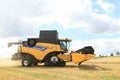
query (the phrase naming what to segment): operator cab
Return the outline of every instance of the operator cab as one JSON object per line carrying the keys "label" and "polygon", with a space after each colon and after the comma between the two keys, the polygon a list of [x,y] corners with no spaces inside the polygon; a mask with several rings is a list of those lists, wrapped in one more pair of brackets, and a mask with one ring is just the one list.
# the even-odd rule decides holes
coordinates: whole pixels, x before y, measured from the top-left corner
{"label": "operator cab", "polygon": [[70,42],[73,40],[69,39],[65,38],[67,39],[59,39],[60,43],[61,50],[62,49],[65,51],[63,52],[68,52],[70,46]]}

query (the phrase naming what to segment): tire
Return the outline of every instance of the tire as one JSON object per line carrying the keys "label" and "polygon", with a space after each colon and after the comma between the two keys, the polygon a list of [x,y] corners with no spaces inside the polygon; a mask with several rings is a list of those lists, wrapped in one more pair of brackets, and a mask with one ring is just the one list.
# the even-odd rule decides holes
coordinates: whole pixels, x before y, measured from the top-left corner
{"label": "tire", "polygon": [[32,66],[32,59],[30,58],[24,58],[22,61],[22,66],[24,67],[28,67]]}
{"label": "tire", "polygon": [[36,45],[36,39],[28,39],[28,46],[32,47]]}

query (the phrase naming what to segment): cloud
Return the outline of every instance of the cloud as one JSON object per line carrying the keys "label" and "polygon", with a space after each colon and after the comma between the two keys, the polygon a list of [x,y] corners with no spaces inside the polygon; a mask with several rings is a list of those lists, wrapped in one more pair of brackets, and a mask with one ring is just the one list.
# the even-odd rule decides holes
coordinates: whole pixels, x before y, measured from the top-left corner
{"label": "cloud", "polygon": [[10,58],[12,55],[13,54],[17,52],[17,46],[15,46],[15,45],[10,48],[8,48],[8,44],[7,46],[8,42],[17,42],[16,38],[3,38],[5,39],[1,38],[0,41],[0,49],[1,53],[0,54],[0,58]]}
{"label": "cloud", "polygon": [[17,17],[13,18],[12,16],[6,17],[8,16],[4,17],[4,19],[5,20],[1,21],[0,28],[2,31],[2,35],[1,33],[0,37],[14,37],[12,36],[17,37],[25,36],[29,34],[29,35],[33,33],[33,27],[30,25],[23,22],[20,18]]}
{"label": "cloud", "polygon": [[84,41],[81,40],[77,41],[73,41],[71,44],[71,48],[69,49],[73,50],[77,50],[84,47],[85,46],[92,46],[95,50],[95,54],[97,55],[101,55],[99,54],[104,55],[111,55],[109,54],[114,53],[118,51],[119,51],[120,38],[115,38],[117,39],[113,38],[109,39],[103,38],[105,39],[96,39]]}
{"label": "cloud", "polygon": [[[116,22],[119,22],[119,18],[117,19],[112,17],[105,13],[103,14],[101,14],[94,12],[93,4],[94,5],[92,0],[74,0],[76,1],[70,0],[51,0],[53,1],[45,0],[35,0],[37,1],[31,0],[27,1],[23,0],[19,1],[20,0],[11,0],[13,1],[5,0],[1,0],[0,3],[0,17],[1,15],[0,22],[0,28],[2,31],[1,35],[0,36],[4,37],[13,36],[24,36],[31,35],[36,31],[34,31],[36,28],[37,26],[37,29],[41,27],[39,26],[45,25],[56,24],[54,23],[61,25],[61,27],[68,28],[78,28],[85,31],[89,33],[95,33],[93,34],[100,33],[114,33],[119,32],[118,27],[119,29],[120,24]],[[110,3],[106,2],[105,2],[101,0],[97,0],[97,4],[108,13],[108,11],[114,12],[115,7],[116,6]]]}
{"label": "cloud", "polygon": [[105,34],[103,33],[108,34],[115,33],[118,31],[114,29],[118,29],[119,27],[119,25],[117,23],[118,20],[117,20],[114,18],[107,16],[109,15],[103,14],[98,15],[100,14],[92,14],[94,15],[89,18],[91,20],[89,21],[88,19],[87,24],[89,25],[85,26],[86,29],[85,30],[91,33],[96,33],[94,34],[98,33],[102,34],[101,33]]}
{"label": "cloud", "polygon": [[[105,13],[101,14],[100,14],[96,12],[94,12],[93,3],[91,0],[83,0],[85,1],[79,0],[74,1],[70,0],[68,0],[62,1],[64,0],[57,1],[53,0],[53,2],[45,1],[44,6],[45,7],[44,10],[45,14],[47,11],[47,14],[41,16],[31,17],[25,17],[24,20],[25,22],[30,23],[37,24],[37,27],[41,27],[39,26],[46,24],[44,25],[49,25],[55,23],[56,23],[62,26],[63,27],[68,29],[69,28],[78,28],[85,31],[85,32],[97,34],[102,34],[100,33],[107,34],[111,34],[118,33],[119,31],[118,27],[119,29],[120,24],[116,23],[119,21],[119,18],[117,19],[113,17],[112,17],[108,14]],[[106,10],[110,11],[108,10],[110,9],[112,4],[110,6],[110,3],[102,2],[104,1],[100,2],[99,0],[97,2],[99,6],[103,4],[105,5],[109,4]]]}
{"label": "cloud", "polygon": [[27,23],[23,21],[23,18],[27,16],[27,17],[30,16],[28,17],[33,16],[41,15],[43,14],[41,9],[39,8],[42,8],[38,6],[42,4],[38,4],[40,3],[39,0],[36,0],[36,2],[33,0],[28,1],[20,0],[22,1],[16,0],[11,0],[13,1],[5,0],[0,0],[0,18],[1,16],[0,21],[0,30],[2,30],[2,32],[0,36],[1,37],[14,37],[12,36],[16,37],[21,36],[32,35],[34,31],[34,27],[32,27],[36,24]]}
{"label": "cloud", "polygon": [[102,0],[97,0],[96,2],[99,6],[99,7],[105,11],[106,13],[110,14],[114,12],[115,8],[116,8],[114,4],[107,2],[106,2]]}

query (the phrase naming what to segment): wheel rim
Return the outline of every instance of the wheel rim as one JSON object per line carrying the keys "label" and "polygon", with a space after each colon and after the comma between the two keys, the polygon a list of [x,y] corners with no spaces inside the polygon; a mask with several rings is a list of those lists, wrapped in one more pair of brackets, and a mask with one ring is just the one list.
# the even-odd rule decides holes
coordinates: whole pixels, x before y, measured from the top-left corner
{"label": "wheel rim", "polygon": [[58,61],[58,57],[54,56],[52,57],[51,58],[52,63],[53,62],[57,62]]}
{"label": "wheel rim", "polygon": [[24,60],[23,64],[26,66],[27,66],[29,62],[27,61],[29,60]]}

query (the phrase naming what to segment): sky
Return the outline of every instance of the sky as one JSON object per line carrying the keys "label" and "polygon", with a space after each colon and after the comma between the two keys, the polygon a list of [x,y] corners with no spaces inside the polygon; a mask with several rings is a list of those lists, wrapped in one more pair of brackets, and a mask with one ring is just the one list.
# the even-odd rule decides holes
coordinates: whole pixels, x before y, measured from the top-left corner
{"label": "sky", "polygon": [[118,51],[120,51],[120,46],[119,48],[120,42],[120,14],[120,0],[28,0],[30,1],[22,0],[0,0],[0,48],[1,54],[0,52],[0,57],[8,57],[10,56],[17,51],[17,46],[13,46],[10,48],[7,47],[8,42],[21,41],[31,37],[39,37],[39,31],[42,30],[57,30],[59,34],[59,38],[68,38],[72,39],[70,50],[77,50],[85,46],[92,46],[95,50],[95,54],[98,55],[109,55]]}

